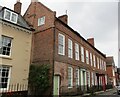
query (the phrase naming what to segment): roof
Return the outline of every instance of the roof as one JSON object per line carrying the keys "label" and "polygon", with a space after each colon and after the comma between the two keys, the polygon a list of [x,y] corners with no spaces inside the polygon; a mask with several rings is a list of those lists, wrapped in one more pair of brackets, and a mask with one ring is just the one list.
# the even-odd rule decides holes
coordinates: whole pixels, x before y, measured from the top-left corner
{"label": "roof", "polygon": [[23,16],[23,18],[26,14],[28,10],[33,3],[35,3],[39,4],[48,10],[48,11],[53,12],[53,11],[46,6],[40,2],[31,2],[31,3],[28,7]]}
{"label": "roof", "polygon": [[[72,31],[74,33],[81,38],[89,45],[94,49],[105,58],[106,58],[106,55],[101,52],[93,46],[86,40],[76,31],[74,30],[69,26],[63,22],[58,18],[56,16],[56,20],[57,20],[62,24]],[[40,2],[33,2],[39,4],[48,10],[48,11],[53,12],[53,11]],[[28,10],[32,3],[33,3],[32,1],[28,8],[27,10]],[[24,15],[25,17],[26,12],[28,11],[26,11]],[[63,16],[64,16],[64,15],[63,14]],[[61,17],[62,17],[62,16],[61,15]]]}
{"label": "roof", "polygon": [[81,38],[91,47],[95,50],[105,58],[106,58],[106,55],[101,52],[92,45],[86,40],[84,40],[86,39],[82,37],[78,32],[74,30],[69,26],[63,22],[58,18],[56,16],[56,20],[57,20],[62,24],[69,29],[74,33]]}
{"label": "roof", "polygon": [[113,56],[110,56],[106,58],[106,65],[115,66],[114,60]]}
{"label": "roof", "polygon": [[[20,27],[28,30],[33,31],[35,29],[30,28],[30,26],[28,24],[21,15],[10,9],[9,8],[0,6],[0,20],[6,22],[7,22]],[[9,11],[13,12],[18,15],[17,22],[18,23],[14,23],[5,19],[4,20],[4,15],[5,11],[4,13],[5,9],[9,10]]]}

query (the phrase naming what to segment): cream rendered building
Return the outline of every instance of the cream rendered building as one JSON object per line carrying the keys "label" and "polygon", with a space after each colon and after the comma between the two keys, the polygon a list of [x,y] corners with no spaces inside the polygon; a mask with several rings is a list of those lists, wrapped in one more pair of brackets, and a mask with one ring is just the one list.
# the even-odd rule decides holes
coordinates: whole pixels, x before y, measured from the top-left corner
{"label": "cream rendered building", "polygon": [[22,16],[11,10],[5,7],[0,7],[0,90],[4,89],[5,90],[10,90],[11,86],[13,86],[17,85],[18,89],[19,87],[20,89],[22,84],[22,88],[27,89],[28,81],[29,69],[31,53],[31,48],[32,34],[32,30],[28,25],[24,19],[23,20]]}

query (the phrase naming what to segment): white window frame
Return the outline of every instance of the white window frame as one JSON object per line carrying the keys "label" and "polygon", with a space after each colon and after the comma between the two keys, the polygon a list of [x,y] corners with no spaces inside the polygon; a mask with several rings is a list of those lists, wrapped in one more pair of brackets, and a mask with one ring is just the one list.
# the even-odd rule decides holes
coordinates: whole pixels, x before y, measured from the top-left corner
{"label": "white window frame", "polygon": [[89,53],[87,49],[86,52],[86,64],[89,64]]}
{"label": "white window frame", "polygon": [[[65,55],[65,36],[64,35],[59,33],[58,36],[58,54],[63,55]],[[63,39],[63,44],[60,44],[59,39],[59,37],[62,37]],[[62,46],[62,50],[63,50],[61,54],[60,47],[61,46]]]}
{"label": "white window frame", "polygon": [[[72,67],[68,67],[68,88],[72,88],[73,86],[73,68]],[[69,70],[70,68],[70,77],[71,79],[69,79]],[[69,80],[70,80],[70,87],[69,84]]]}
{"label": "white window frame", "polygon": [[93,66],[96,67],[96,64],[95,55],[93,55]]}
{"label": "white window frame", "polygon": [[113,67],[112,72],[113,76],[115,76],[115,71]]}
{"label": "white window frame", "polygon": [[75,60],[79,60],[79,46],[76,42],[75,45]]}
{"label": "white window frame", "polygon": [[88,83],[87,83],[90,88],[90,79],[91,81],[90,75],[90,71],[87,71],[87,79]]}
{"label": "white window frame", "polygon": [[99,58],[97,56],[97,66],[99,70],[99,65],[100,61],[99,63]]}
{"label": "white window frame", "polygon": [[84,62],[84,49],[81,45],[81,61]]}
{"label": "white window frame", "polygon": [[44,25],[45,23],[45,16],[41,16],[43,17],[38,18],[38,26]]}
{"label": "white window frame", "polygon": [[[8,77],[7,76],[8,80],[7,83],[7,87],[5,88],[0,88],[1,92],[3,90],[8,90],[9,88],[10,81],[11,73],[11,67],[9,66],[0,65],[0,69],[5,68],[3,67],[9,68]],[[2,77],[0,73],[0,75],[1,79]],[[1,74],[3,72],[0,71]]]}
{"label": "white window frame", "polygon": [[[7,9],[5,9],[4,12],[4,19],[13,23],[17,23],[18,18],[18,14],[16,14],[16,13],[11,11]],[[10,12],[10,19],[7,19],[6,16],[7,11]],[[15,19],[15,21],[12,20],[13,14],[16,16]]]}
{"label": "white window frame", "polygon": [[92,54],[91,52],[90,54],[90,63],[92,67],[93,65]]}
{"label": "white window frame", "polygon": [[100,70],[101,68],[101,63],[102,63],[100,58]]}
{"label": "white window frame", "polygon": [[92,85],[94,85],[94,73],[92,71],[91,74]]}
{"label": "white window frame", "polygon": [[69,58],[73,58],[73,43],[71,39],[68,39],[68,56]]}
{"label": "white window frame", "polygon": [[106,70],[106,62],[104,60],[105,72]]}
{"label": "white window frame", "polygon": [[0,48],[6,47],[7,48],[9,46],[3,46],[2,42],[3,43],[2,37],[12,39],[10,40],[11,42],[11,46],[8,48],[10,48],[9,55],[4,54],[6,55],[2,54],[0,54],[1,57],[10,57],[11,55],[11,53],[12,49],[11,51],[12,47],[12,40],[13,38],[7,36],[1,35],[0,38],[0,44],[1,44]]}
{"label": "white window frame", "polygon": [[102,59],[102,70],[104,70],[104,63]]}
{"label": "white window frame", "polygon": [[80,85],[79,81],[80,75],[79,71],[80,72],[78,68],[76,70],[76,86],[79,86]]}

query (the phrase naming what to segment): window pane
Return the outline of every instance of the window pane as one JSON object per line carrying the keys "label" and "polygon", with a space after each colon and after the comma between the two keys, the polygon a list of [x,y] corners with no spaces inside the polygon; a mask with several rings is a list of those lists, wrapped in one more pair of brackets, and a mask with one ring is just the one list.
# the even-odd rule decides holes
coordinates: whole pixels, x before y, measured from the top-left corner
{"label": "window pane", "polygon": [[87,49],[86,52],[86,63],[89,64],[89,54]]}
{"label": "window pane", "polygon": [[9,67],[1,66],[0,67],[0,88],[7,88],[7,86],[9,78]]}
{"label": "window pane", "polygon": [[76,69],[76,85],[79,86],[79,69]]}
{"label": "window pane", "polygon": [[90,54],[90,61],[91,67],[93,65],[92,54],[91,52]]}
{"label": "window pane", "polygon": [[76,42],[75,44],[75,59],[78,60],[79,60],[79,46]]}
{"label": "window pane", "polygon": [[72,40],[68,39],[68,57],[70,58],[74,57],[72,55]]}
{"label": "window pane", "polygon": [[84,49],[85,48],[81,47],[81,61],[84,62]]}
{"label": "window pane", "polygon": [[40,26],[44,24],[45,24],[45,16],[44,16],[40,18],[38,18],[38,26]]}
{"label": "window pane", "polygon": [[12,16],[11,21],[16,22],[18,21],[16,21],[17,19],[17,15],[14,13],[12,13]]}
{"label": "window pane", "polygon": [[6,10],[5,15],[5,19],[10,20],[10,18],[11,12]]}
{"label": "window pane", "polygon": [[2,83],[2,88],[7,88],[7,83]]}
{"label": "window pane", "polygon": [[11,40],[13,39],[5,36],[2,36],[1,44],[2,42],[0,49],[0,54],[4,55],[8,55],[9,57],[11,48]]}
{"label": "window pane", "polygon": [[64,53],[65,49],[65,39],[64,35],[60,34],[58,36],[58,54],[64,55],[65,51]]}
{"label": "window pane", "polygon": [[73,81],[73,77],[72,79],[73,75],[72,77],[73,72],[72,67],[68,67],[68,87],[72,87]]}

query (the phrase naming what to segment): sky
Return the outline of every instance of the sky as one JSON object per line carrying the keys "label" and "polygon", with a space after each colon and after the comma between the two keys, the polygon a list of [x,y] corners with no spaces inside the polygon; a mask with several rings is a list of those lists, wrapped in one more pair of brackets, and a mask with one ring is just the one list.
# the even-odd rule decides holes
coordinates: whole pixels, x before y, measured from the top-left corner
{"label": "sky", "polygon": [[[107,56],[114,56],[115,65],[119,67],[120,67],[118,60],[118,0],[48,0],[38,0],[41,2],[46,6],[51,9],[51,10],[56,11],[57,15],[58,16],[66,14],[68,15],[68,25],[74,29],[76,31],[80,33],[85,39],[94,37],[95,43],[95,47]],[[0,4],[1,6],[5,6],[11,9],[14,9],[14,5],[16,2],[16,0],[0,0]],[[29,5],[31,1],[32,0],[20,0],[22,4],[22,15],[23,15]],[[67,9],[67,14],[66,12]]]}

